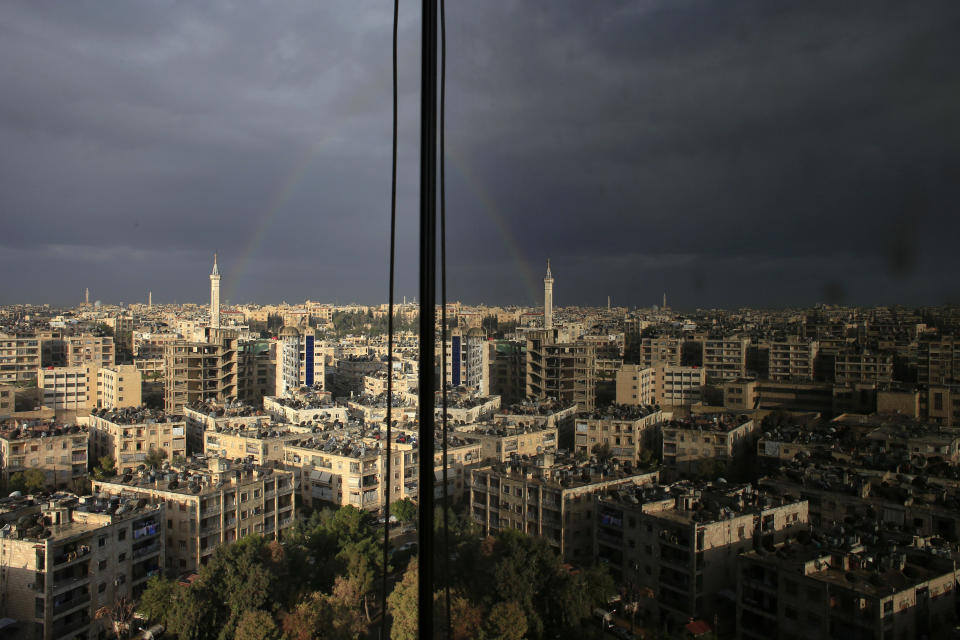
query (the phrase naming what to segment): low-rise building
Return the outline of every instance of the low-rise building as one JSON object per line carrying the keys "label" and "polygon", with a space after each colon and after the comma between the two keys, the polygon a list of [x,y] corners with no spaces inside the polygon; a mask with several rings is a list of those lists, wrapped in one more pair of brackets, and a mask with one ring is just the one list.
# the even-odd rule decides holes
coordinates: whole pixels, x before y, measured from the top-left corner
{"label": "low-rise building", "polygon": [[170,461],[187,455],[185,421],[157,410],[128,408],[124,409],[105,409],[93,410],[88,419],[90,431],[90,453],[95,460],[106,455],[112,457],[119,472],[134,471],[144,462],[151,451],[156,451]]}
{"label": "low-rise building", "polygon": [[88,466],[88,447],[89,433],[86,427],[74,425],[65,425],[49,421],[8,420],[0,425],[0,461],[4,485],[9,483],[11,475],[33,469],[44,473],[47,488],[66,488],[86,477]]}
{"label": "low-rise building", "polygon": [[150,576],[158,574],[164,562],[165,552],[163,543],[165,508],[163,504],[141,506],[137,501],[118,498],[107,500],[90,497],[78,498],[69,494],[58,494],[48,502],[36,504],[29,498],[5,503],[0,518],[0,591],[3,595],[2,616],[15,622],[3,628],[4,637],[43,640],[84,637],[98,637],[112,632],[109,620],[96,618],[97,609],[114,604],[119,597],[138,598]]}
{"label": "low-rise building", "polygon": [[687,406],[700,402],[702,398],[702,388],[705,382],[705,369],[696,366],[686,367],[662,364],[651,367],[644,367],[633,364],[625,364],[616,375],[616,400],[617,404],[636,405],[682,406]]}
{"label": "low-rise building", "polygon": [[737,582],[737,638],[743,640],[764,639],[837,638],[895,638],[948,637],[955,620],[955,564],[952,558],[927,554],[908,554],[896,547],[872,549],[848,538],[840,549],[813,539],[806,544],[796,542],[779,544],[769,550],[749,551],[741,556]]}
{"label": "low-rise building", "polygon": [[153,504],[166,504],[166,571],[170,575],[194,572],[207,562],[218,546],[230,543],[250,534],[258,534],[271,539],[280,539],[284,530],[292,526],[295,513],[294,476],[292,472],[246,463],[234,463],[225,459],[212,457],[204,460],[192,459],[179,466],[166,465],[161,470],[132,473],[93,483],[94,494],[142,498]]}
{"label": "low-rise building", "polygon": [[[749,485],[698,485],[685,481],[671,485],[654,485],[626,488],[597,498],[594,539],[596,557],[608,567],[616,580],[625,587],[627,598],[641,604],[647,620],[685,622],[692,618],[706,619],[727,618],[733,603],[732,588],[736,581],[737,555],[761,544],[779,542],[791,534],[808,528],[807,501],[781,498],[756,491]],[[730,616],[721,626],[729,628],[733,620]],[[652,598],[639,598],[640,593],[652,594]]]}
{"label": "low-rise building", "polygon": [[471,470],[470,497],[470,511],[472,520],[481,527],[482,533],[490,534],[509,529],[514,529],[542,537],[555,547],[565,561],[588,564],[593,556],[592,540],[594,496],[623,487],[650,484],[658,481],[659,473],[632,474],[609,466],[578,466],[571,460],[557,458],[551,454],[544,454],[531,461],[523,461],[518,458],[508,463],[485,466]]}
{"label": "low-rise building", "polygon": [[758,425],[747,416],[736,414],[717,414],[712,416],[695,417],[681,421],[671,421],[662,425],[663,459],[664,467],[688,472],[697,471],[701,461],[711,460],[721,465],[729,465],[741,460],[754,448],[758,433]]}
{"label": "low-rise building", "polygon": [[609,446],[611,457],[621,463],[637,465],[643,452],[647,451],[654,453],[660,448],[661,440],[660,425],[665,420],[663,412],[650,406],[610,405],[602,410],[590,413],[581,413],[576,416],[574,423],[573,451],[588,456],[592,455],[596,447]]}

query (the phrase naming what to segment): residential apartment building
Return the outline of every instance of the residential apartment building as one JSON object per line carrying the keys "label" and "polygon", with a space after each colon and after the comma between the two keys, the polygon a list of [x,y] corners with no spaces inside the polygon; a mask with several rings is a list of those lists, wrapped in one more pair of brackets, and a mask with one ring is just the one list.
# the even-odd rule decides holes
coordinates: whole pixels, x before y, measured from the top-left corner
{"label": "residential apartment building", "polygon": [[916,357],[917,369],[917,383],[924,385],[944,385],[960,383],[960,338],[945,336],[938,339],[921,339],[917,344],[917,353]]}
{"label": "residential apartment building", "polygon": [[[627,488],[597,497],[594,524],[595,557],[607,566],[618,583],[627,586],[627,600],[639,601],[648,621],[684,623],[691,619],[718,620],[722,628],[732,628],[732,597],[725,597],[737,580],[737,555],[763,543],[772,544],[808,528],[807,501],[784,499],[756,492],[750,485],[725,486],[697,485],[686,481],[669,485],[651,485]],[[639,598],[639,593],[648,593],[653,597]]]}
{"label": "residential apartment building", "polygon": [[85,479],[88,468],[88,447],[89,433],[86,427],[74,425],[64,425],[53,422],[41,421],[8,420],[0,425],[0,462],[3,482],[7,486],[11,475],[33,469],[43,471],[48,488],[67,488]]}
{"label": "residential apartment building", "polygon": [[515,460],[510,463],[479,467],[470,471],[470,515],[485,536],[511,528],[542,537],[555,547],[564,561],[587,564],[593,559],[592,539],[594,504],[594,496],[625,487],[656,483],[659,473],[631,474],[604,467],[586,465],[578,466],[569,460],[557,458],[551,454],[543,454],[531,462]]}
{"label": "residential apartment building", "polygon": [[750,343],[750,338],[733,336],[707,338],[703,342],[703,350],[702,363],[705,370],[706,378],[714,380],[727,380],[745,377],[746,373],[747,350]]}
{"label": "residential apartment building", "polygon": [[224,401],[259,402],[265,392],[272,389],[274,363],[268,345],[255,341],[241,340],[235,332],[227,329],[209,329],[209,342],[179,341],[166,345],[164,389],[165,410],[169,413],[180,413],[184,406],[205,401]]}
{"label": "residential apartment building", "polygon": [[489,394],[500,396],[504,405],[511,405],[522,401],[526,396],[526,345],[522,342],[506,340],[492,340],[487,343],[488,354],[487,359],[489,368],[487,378],[489,382]]}
{"label": "residential apartment building", "polygon": [[660,365],[679,367],[682,363],[682,355],[683,339],[676,337],[657,337],[653,338],[641,338],[640,343],[640,364],[644,369]]}
{"label": "residential apartment building", "polygon": [[138,598],[149,578],[158,573],[164,561],[163,543],[165,506],[161,504],[142,507],[128,499],[103,500],[91,497],[81,498],[72,496],[37,505],[25,498],[4,505],[0,518],[0,590],[4,597],[0,610],[5,619],[14,621],[3,629],[4,638],[39,640],[100,637],[112,632],[109,620],[96,618],[96,612],[102,607],[113,605],[119,597]]}
{"label": "residential apartment building", "polygon": [[952,558],[925,554],[908,554],[896,548],[866,548],[855,538],[853,544],[844,544],[844,548],[828,548],[819,542],[780,544],[769,551],[749,551],[741,555],[737,583],[737,639],[863,638],[892,639],[948,637],[955,621],[955,568]]}
{"label": "residential apartment building", "polygon": [[566,404],[577,404],[580,410],[590,411],[594,408],[596,399],[595,356],[595,345],[580,342],[562,343],[553,343],[550,337],[550,332],[536,330],[527,337],[527,398],[534,400],[554,399]]}
{"label": "residential apartment building", "polygon": [[109,367],[115,365],[115,348],[113,336],[95,336],[87,334],[75,336],[62,336],[66,349],[66,366],[72,367],[93,365],[99,367]]}
{"label": "residential apartment building", "polygon": [[683,421],[672,421],[662,425],[663,453],[663,466],[681,471],[697,471],[701,462],[709,460],[721,465],[730,465],[744,459],[755,446],[760,426],[747,416],[732,414],[718,414],[713,416],[696,417]]}
{"label": "residential apartment building", "polygon": [[609,448],[612,459],[624,464],[637,465],[643,452],[647,451],[652,454],[659,450],[661,441],[660,425],[664,420],[664,413],[651,407],[645,407],[626,405],[612,405],[599,412],[577,414],[574,423],[574,438],[572,451],[588,456],[593,455],[596,447],[604,445]]}
{"label": "residential apartment building", "polygon": [[893,379],[893,355],[886,353],[877,353],[866,351],[859,352],[840,352],[835,357],[835,368],[834,381],[839,384],[859,383],[878,384],[889,384]]}
{"label": "residential apartment building", "polygon": [[152,450],[165,454],[165,459],[170,461],[187,455],[184,420],[148,409],[102,409],[92,411],[88,419],[90,431],[90,453],[95,461],[104,456],[111,456],[119,473],[136,471]]}
{"label": "residential apartment building", "polygon": [[460,437],[479,444],[479,455],[481,459],[505,462],[513,456],[532,456],[556,451],[558,444],[558,427],[539,424],[532,421],[514,424],[490,422],[484,422],[454,427],[455,433]]}
{"label": "residential apartment building", "polygon": [[20,336],[5,334],[0,334],[0,384],[21,384],[35,382],[37,378],[37,372],[41,365],[41,341],[35,336]]}
{"label": "residential apartment building", "polygon": [[249,534],[258,534],[271,539],[280,539],[284,531],[292,526],[295,513],[294,476],[292,472],[215,458],[192,460],[183,464],[141,474],[133,474],[93,483],[93,493],[115,496],[135,496],[156,504],[166,504],[166,573],[171,576],[194,572],[207,562],[217,547],[233,542]]}
{"label": "residential apartment building", "polygon": [[11,416],[16,411],[16,388],[14,385],[0,384],[0,420],[3,420]]}
{"label": "residential apartment building", "polygon": [[778,340],[770,342],[769,347],[768,372],[769,379],[776,381],[812,381],[814,377],[814,365],[819,349],[819,343],[796,336],[790,336],[784,340]]}
{"label": "residential apartment building", "polygon": [[624,364],[616,376],[616,403],[624,405],[657,405],[666,407],[677,406],[688,406],[702,401],[702,389],[706,379],[705,370],[700,367],[688,367],[661,365],[649,367],[633,364]]}
{"label": "residential apartment building", "polygon": [[42,405],[60,412],[69,411],[76,413],[86,413],[91,407],[90,386],[87,366],[75,366],[73,367],[49,367],[39,369],[37,375],[37,385],[41,392]]}

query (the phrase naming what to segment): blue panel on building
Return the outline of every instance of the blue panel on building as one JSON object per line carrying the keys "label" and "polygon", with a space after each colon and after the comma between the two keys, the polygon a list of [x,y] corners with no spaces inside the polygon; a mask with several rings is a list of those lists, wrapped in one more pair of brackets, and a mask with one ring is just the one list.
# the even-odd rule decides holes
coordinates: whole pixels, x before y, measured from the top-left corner
{"label": "blue panel on building", "polygon": [[314,337],[309,335],[305,337],[305,386],[312,387],[314,383]]}
{"label": "blue panel on building", "polygon": [[461,340],[460,336],[451,336],[451,347],[452,351],[451,356],[451,365],[452,369],[451,374],[451,378],[453,386],[459,386],[461,383]]}

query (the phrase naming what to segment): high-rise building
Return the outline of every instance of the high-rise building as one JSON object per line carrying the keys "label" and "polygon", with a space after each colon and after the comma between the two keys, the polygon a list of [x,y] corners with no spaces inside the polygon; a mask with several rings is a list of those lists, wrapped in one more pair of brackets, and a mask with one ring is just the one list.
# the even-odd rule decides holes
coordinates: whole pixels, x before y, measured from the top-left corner
{"label": "high-rise building", "polygon": [[548,258],[546,275],[544,279],[544,328],[549,331],[553,329],[553,279],[550,267],[550,262]]}
{"label": "high-rise building", "polygon": [[220,325],[220,279],[221,277],[219,273],[216,254],[215,254],[212,272],[210,275],[211,286],[210,317],[210,326],[217,329]]}

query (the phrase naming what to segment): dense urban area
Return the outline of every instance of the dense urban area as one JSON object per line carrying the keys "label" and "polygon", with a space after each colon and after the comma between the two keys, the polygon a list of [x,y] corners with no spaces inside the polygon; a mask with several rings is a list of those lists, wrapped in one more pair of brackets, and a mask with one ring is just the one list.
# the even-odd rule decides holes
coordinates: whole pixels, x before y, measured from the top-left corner
{"label": "dense urban area", "polygon": [[[553,308],[554,277],[547,263],[543,305],[533,308],[447,305],[448,326],[431,367],[446,389],[447,456],[441,446],[444,408],[438,399],[433,495],[437,502],[437,626],[442,629],[449,591],[452,638],[827,638],[895,640],[958,637],[956,588],[960,514],[960,309],[820,306],[806,309],[674,311],[665,296],[655,307]],[[0,480],[0,638],[289,638],[416,638],[419,465],[417,304],[396,305],[393,360],[388,360],[388,307],[321,303],[220,306],[220,269],[213,259],[210,305],[153,303],[114,306],[89,299],[73,307],[14,305],[0,308]],[[392,410],[390,496],[386,486],[388,402]],[[383,567],[384,528],[391,540],[390,565]],[[390,591],[383,611],[380,576],[386,571]]]}

